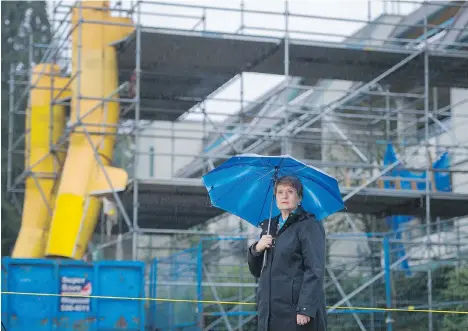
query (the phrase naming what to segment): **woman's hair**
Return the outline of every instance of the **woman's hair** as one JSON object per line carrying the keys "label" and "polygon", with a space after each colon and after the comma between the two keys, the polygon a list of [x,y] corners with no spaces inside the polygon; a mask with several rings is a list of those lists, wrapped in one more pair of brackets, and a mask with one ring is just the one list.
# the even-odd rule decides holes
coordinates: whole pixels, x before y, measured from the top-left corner
{"label": "woman's hair", "polygon": [[303,196],[303,186],[301,182],[297,177],[293,176],[283,176],[278,179],[275,183],[274,190],[275,195],[277,191],[277,187],[280,185],[288,185],[292,187],[296,190],[299,197],[302,198]]}

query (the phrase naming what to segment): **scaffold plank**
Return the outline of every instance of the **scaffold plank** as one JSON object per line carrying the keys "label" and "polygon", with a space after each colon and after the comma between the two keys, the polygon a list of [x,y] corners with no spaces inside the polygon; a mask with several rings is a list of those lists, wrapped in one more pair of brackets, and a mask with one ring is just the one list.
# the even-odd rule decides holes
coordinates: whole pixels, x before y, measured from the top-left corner
{"label": "scaffold plank", "polygon": [[[275,41],[270,41],[242,38],[221,38],[211,35],[189,35],[159,32],[149,29],[143,29],[141,33],[141,54],[140,65],[142,70],[140,87],[141,103],[141,108],[145,109],[149,108],[154,109],[153,114],[142,111],[143,118],[148,117],[153,119],[174,120],[242,71],[245,71],[279,47]],[[135,68],[136,58],[136,40],[132,35],[129,40],[122,41],[115,46],[119,48],[119,73],[121,81],[129,80]],[[131,118],[133,113],[129,112],[126,117]]]}
{"label": "scaffold plank", "polygon": [[[220,215],[223,211],[211,206],[205,189],[198,179],[181,179],[172,181],[168,180],[158,180],[146,181],[139,184],[139,208],[138,212],[139,226],[143,228],[167,228],[184,229],[201,224],[214,217]],[[372,214],[380,216],[397,215],[412,215],[422,217],[425,213],[425,197],[423,191],[379,189],[369,188],[360,191],[346,202],[347,212],[361,214]],[[468,194],[432,192],[430,203],[432,217],[450,218],[468,215]],[[131,194],[128,198],[124,198],[124,203],[130,212],[132,205]],[[353,189],[341,188],[341,193],[344,198]]]}
{"label": "scaffold plank", "polygon": [[[244,71],[284,75],[284,40],[280,38],[272,38],[234,34],[211,33],[195,31],[152,29],[146,28],[141,31],[141,54],[140,65],[142,70],[140,87],[142,118],[173,120],[212,93],[237,74]],[[291,40],[289,46],[289,74],[314,80],[319,79],[336,79],[363,82],[370,81],[410,55],[414,50],[393,46],[361,46],[353,44]],[[465,73],[468,69],[468,52],[452,50],[430,50],[429,77],[432,86],[444,86],[468,88],[468,78]],[[403,67],[384,78],[381,82],[399,89],[403,85],[420,85],[424,75],[424,56],[420,55]],[[129,40],[121,41],[115,45],[119,50],[119,62],[120,78],[123,82],[129,80],[135,68],[136,41],[133,35]],[[153,113],[143,111],[146,109],[153,109]],[[133,113],[129,112],[126,116],[131,117]]]}

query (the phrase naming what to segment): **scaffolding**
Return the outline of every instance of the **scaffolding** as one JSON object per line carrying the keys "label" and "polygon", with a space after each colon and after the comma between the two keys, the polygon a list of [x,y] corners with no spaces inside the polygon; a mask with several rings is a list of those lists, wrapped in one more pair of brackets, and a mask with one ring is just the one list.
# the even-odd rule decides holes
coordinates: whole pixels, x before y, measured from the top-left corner
{"label": "scaffolding", "polygon": [[[424,321],[424,317],[407,318],[404,312],[385,312],[380,308],[398,308],[429,309],[425,292],[417,291],[423,289],[427,280],[427,266],[432,258],[437,259],[439,266],[433,266],[435,284],[441,281],[445,273],[463,266],[461,261],[466,258],[468,251],[468,225],[457,221],[443,222],[439,220],[436,226],[443,227],[449,226],[458,234],[448,242],[447,231],[440,231],[434,235],[432,248],[429,253],[423,241],[398,238],[397,234],[404,231],[377,233],[334,233],[327,236],[328,247],[325,288],[330,330],[388,330],[392,328],[414,330]],[[192,247],[152,261],[148,281],[150,298],[175,298],[184,302],[151,302],[148,307],[148,321],[150,329],[169,330],[173,329],[194,330],[256,330],[255,291],[256,286],[246,264],[242,262],[247,254],[245,242],[249,240],[248,236],[204,238]],[[458,301],[448,299],[438,290],[434,296],[433,309],[449,309],[458,305]],[[425,231],[424,226],[405,228],[404,233]],[[439,329],[444,317],[438,314],[434,320],[435,329]],[[337,246],[347,247],[340,250]]]}
{"label": "scaffolding", "polygon": [[[299,13],[286,1],[282,12],[249,9],[243,1],[238,9],[159,2],[132,1],[126,4],[117,1],[110,10],[113,16],[132,17],[132,32],[128,37],[113,43],[118,52],[119,85],[115,92],[99,100],[100,107],[114,101],[121,105],[114,165],[127,169],[130,179],[129,189],[122,193],[115,191],[108,197],[118,210],[118,220],[114,224],[104,214],[96,231],[101,237],[94,240],[93,251],[109,252],[120,246],[122,256],[131,251],[131,258],[152,260],[182,249],[188,249],[201,238],[215,236],[227,230],[210,230],[205,221],[223,219],[223,212],[211,207],[199,177],[231,156],[240,153],[290,154],[307,163],[321,168],[338,178],[349,213],[330,220],[329,233],[340,231],[344,224],[355,231],[377,232],[385,216],[409,215],[424,224],[425,239],[438,232],[436,222],[458,222],[458,218],[468,215],[466,183],[459,179],[468,175],[468,140],[460,140],[463,124],[468,118],[466,97],[468,61],[467,3],[463,1],[424,3],[405,1],[384,1],[381,15],[369,14],[367,19],[329,17]],[[13,128],[16,121],[28,111],[25,101],[33,87],[31,80],[32,60],[25,71],[11,68],[8,187],[12,200],[20,211],[25,178],[31,175],[31,169],[15,169],[29,132],[15,138]],[[106,22],[71,21],[72,9],[83,8],[80,2],[57,1],[52,4],[53,37],[42,62],[58,64],[70,78],[69,84],[79,81],[82,68],[72,68],[70,35],[88,24],[110,24]],[[281,76],[276,85],[254,100],[248,100],[245,88],[248,72]],[[338,24],[354,24],[360,29],[352,35],[298,29],[299,21]],[[229,31],[210,29],[210,20],[217,15],[238,19],[239,25]],[[432,184],[436,174],[448,174],[451,179],[451,191],[441,192]],[[50,152],[63,151],[75,126],[69,126],[57,143],[50,146]],[[216,95],[234,83],[239,85],[239,98],[221,98]],[[451,155],[450,168],[438,169],[432,165],[443,151]],[[427,267],[427,308],[433,308],[432,269]],[[405,179],[393,173],[401,167],[423,175],[416,179]],[[399,158],[385,165],[384,155],[390,144],[398,151]],[[280,23],[275,27],[250,24],[266,18]],[[50,105],[71,105],[71,98],[53,98]],[[375,227],[369,230],[363,224],[361,214],[370,215]],[[208,110],[208,102],[219,102],[217,111]],[[408,15],[399,13],[402,6],[410,6],[412,10]],[[432,314],[428,314],[427,328],[434,330]],[[159,148],[150,149],[148,141],[159,141]],[[229,113],[218,110],[232,105],[236,110]],[[383,187],[388,180],[396,183],[392,189]],[[411,182],[409,189],[399,189],[404,181]],[[30,54],[40,46],[30,42]],[[145,174],[144,162],[148,161],[150,173]],[[426,247],[430,250],[434,243],[427,239]],[[183,23],[175,29],[173,19]],[[350,312],[362,330],[355,313]],[[448,137],[440,142],[441,133]],[[162,22],[154,26],[154,18]],[[363,327],[377,330],[370,324]]]}

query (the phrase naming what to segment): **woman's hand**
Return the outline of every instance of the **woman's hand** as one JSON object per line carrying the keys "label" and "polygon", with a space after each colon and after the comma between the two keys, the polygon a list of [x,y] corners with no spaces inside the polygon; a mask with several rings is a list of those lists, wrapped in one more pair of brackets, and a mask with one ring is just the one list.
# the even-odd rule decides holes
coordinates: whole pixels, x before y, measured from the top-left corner
{"label": "woman's hand", "polygon": [[272,246],[273,238],[271,235],[263,235],[256,245],[255,248],[256,251],[260,253],[262,252],[266,249],[271,247]]}
{"label": "woman's hand", "polygon": [[297,314],[297,325],[305,325],[310,322],[310,317],[305,315]]}

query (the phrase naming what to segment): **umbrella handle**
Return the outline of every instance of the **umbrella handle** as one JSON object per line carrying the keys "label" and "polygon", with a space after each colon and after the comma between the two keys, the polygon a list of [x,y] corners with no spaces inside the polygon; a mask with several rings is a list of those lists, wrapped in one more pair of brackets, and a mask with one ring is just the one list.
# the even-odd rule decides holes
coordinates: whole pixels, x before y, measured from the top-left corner
{"label": "umbrella handle", "polygon": [[[272,211],[274,198],[274,194],[273,196],[270,205],[270,212],[268,225],[267,232],[268,236],[270,233],[272,217]],[[263,258],[261,273],[262,273],[264,268],[265,268],[267,260],[267,255],[268,249],[265,249],[264,253]],[[276,182],[278,173],[278,169],[275,170],[273,185],[274,186]]]}
{"label": "umbrella handle", "polygon": [[[270,249],[270,248],[266,248],[264,252],[263,258],[262,267],[261,271],[263,271],[264,267],[266,266],[267,260],[267,256],[268,252]],[[273,243],[271,249],[272,247],[273,248],[275,244],[274,245],[274,240],[273,238]]]}
{"label": "umbrella handle", "polygon": [[[262,266],[261,272],[263,272],[263,268],[264,269],[266,265],[267,259],[268,248],[267,247],[264,251],[263,257]],[[271,219],[270,219],[268,227],[267,234],[271,233],[270,232],[270,227]]]}
{"label": "umbrella handle", "polygon": [[[262,272],[266,265],[267,261],[267,255],[270,248],[266,248],[264,251],[262,266],[261,272]],[[272,246],[271,248],[275,247],[274,246],[274,238],[273,240]]]}
{"label": "umbrella handle", "polygon": [[266,249],[265,249],[263,257],[262,267],[261,272],[263,272],[263,268],[264,269],[266,265],[267,257],[268,250]]}

